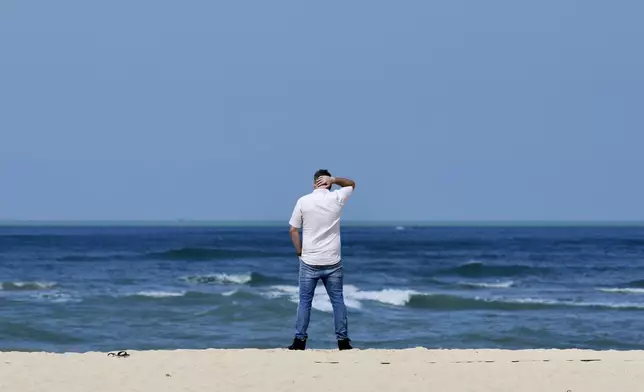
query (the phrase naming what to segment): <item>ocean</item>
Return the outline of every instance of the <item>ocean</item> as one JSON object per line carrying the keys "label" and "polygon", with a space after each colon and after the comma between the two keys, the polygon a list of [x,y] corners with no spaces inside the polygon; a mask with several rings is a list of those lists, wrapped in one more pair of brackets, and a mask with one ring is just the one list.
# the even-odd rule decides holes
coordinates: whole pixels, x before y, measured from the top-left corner
{"label": "ocean", "polygon": [[[291,245],[287,227],[189,227],[184,225],[172,227],[133,226],[0,227],[0,350],[71,352],[158,349],[251,348],[284,348],[292,341],[296,313],[298,260]],[[355,348],[487,348],[520,349],[539,348],[644,349],[644,227],[419,227],[412,226],[342,227],[346,303],[348,307],[349,333]],[[331,305],[320,282],[314,301],[308,348],[335,348]]]}

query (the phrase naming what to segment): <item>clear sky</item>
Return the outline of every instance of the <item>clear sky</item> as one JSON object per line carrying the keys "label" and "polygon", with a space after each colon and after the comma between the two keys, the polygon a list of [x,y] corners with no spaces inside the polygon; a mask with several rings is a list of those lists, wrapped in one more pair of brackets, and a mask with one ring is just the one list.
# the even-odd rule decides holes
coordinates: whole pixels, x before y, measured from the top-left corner
{"label": "clear sky", "polygon": [[345,219],[367,220],[644,220],[644,1],[548,0],[343,1],[339,2],[281,1],[39,0],[1,0],[0,5],[0,219],[128,219],[287,220],[297,198],[310,190],[313,172],[320,167],[358,181],[355,196],[346,210]]}

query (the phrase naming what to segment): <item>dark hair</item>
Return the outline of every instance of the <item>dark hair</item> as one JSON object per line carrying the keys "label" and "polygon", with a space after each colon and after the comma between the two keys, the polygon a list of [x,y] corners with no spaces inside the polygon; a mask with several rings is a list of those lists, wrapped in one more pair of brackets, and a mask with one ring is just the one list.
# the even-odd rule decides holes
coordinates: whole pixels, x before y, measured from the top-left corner
{"label": "dark hair", "polygon": [[321,170],[317,170],[314,175],[314,180],[316,180],[320,177],[325,176],[331,177],[331,173],[328,170],[324,169],[319,169]]}

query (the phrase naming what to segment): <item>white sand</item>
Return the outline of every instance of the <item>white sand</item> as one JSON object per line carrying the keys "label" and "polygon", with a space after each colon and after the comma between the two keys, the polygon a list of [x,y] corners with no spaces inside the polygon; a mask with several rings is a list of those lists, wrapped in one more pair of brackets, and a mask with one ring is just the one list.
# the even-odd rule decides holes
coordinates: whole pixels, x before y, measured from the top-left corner
{"label": "white sand", "polygon": [[0,352],[0,392],[21,392],[44,391],[50,392],[209,391],[292,391],[315,392],[426,391],[447,392],[454,391],[571,392],[644,392],[644,351],[527,350],[523,351],[489,350],[355,350],[346,352],[310,350],[303,352],[246,349],[230,350],[129,351],[129,358],[109,357],[104,353],[65,354]]}

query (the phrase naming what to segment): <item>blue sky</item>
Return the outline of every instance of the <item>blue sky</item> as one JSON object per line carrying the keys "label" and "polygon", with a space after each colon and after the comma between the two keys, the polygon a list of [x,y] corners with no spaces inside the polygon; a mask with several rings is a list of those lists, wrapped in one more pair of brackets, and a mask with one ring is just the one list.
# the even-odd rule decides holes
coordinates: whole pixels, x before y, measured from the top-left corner
{"label": "blue sky", "polygon": [[288,220],[296,198],[310,190],[312,173],[320,167],[357,180],[358,186],[345,218],[364,220],[643,220],[644,68],[642,1],[550,0],[535,2],[499,1],[362,1],[340,2],[265,1],[34,1],[2,0],[0,12],[0,219],[118,219]]}

